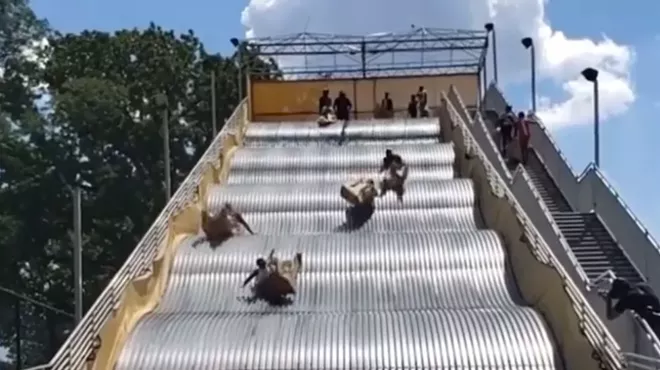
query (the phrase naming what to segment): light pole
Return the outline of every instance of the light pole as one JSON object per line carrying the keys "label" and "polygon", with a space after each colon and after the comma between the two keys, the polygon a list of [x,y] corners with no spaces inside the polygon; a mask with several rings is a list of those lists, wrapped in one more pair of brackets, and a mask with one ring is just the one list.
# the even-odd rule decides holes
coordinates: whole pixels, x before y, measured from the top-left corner
{"label": "light pole", "polygon": [[73,199],[73,213],[74,231],[73,235],[74,253],[74,275],[75,315],[76,324],[81,323],[83,316],[83,287],[82,264],[82,190],[80,184],[78,184],[72,189]]}
{"label": "light pole", "polygon": [[[492,35],[492,45],[493,45],[492,49],[494,77],[494,81],[497,86],[498,82],[498,74],[497,55],[497,51],[496,32],[493,23],[486,23],[484,27],[488,33]],[[488,81],[485,82],[488,83]]]}
{"label": "light pole", "polygon": [[81,322],[83,315],[83,282],[82,259],[82,191],[83,185],[80,173],[76,174],[73,186],[68,182],[63,174],[56,169],[57,175],[62,183],[72,196],[73,215],[72,219],[73,223],[73,230],[69,233],[73,246],[73,267],[74,289],[74,302],[75,312],[74,317],[76,324]]}
{"label": "light pole", "polygon": [[166,197],[166,204],[169,203],[172,194],[171,177],[170,150],[169,125],[169,120],[168,101],[167,96],[163,94],[156,95],[156,105],[162,109],[161,117],[162,119],[162,125],[161,132],[163,139],[164,173]]}
{"label": "light pole", "polygon": [[231,38],[230,41],[233,46],[237,49],[237,60],[238,78],[237,76],[238,82],[238,102],[242,101],[243,97],[243,62],[242,49],[240,41],[236,38]]}
{"label": "light pole", "polygon": [[531,83],[532,105],[532,109],[536,114],[536,72],[535,51],[534,44],[532,38],[526,37],[521,40],[522,45],[527,49],[530,50],[531,56]]}
{"label": "light pole", "polygon": [[598,77],[599,73],[598,70],[589,67],[585,69],[581,72],[582,76],[587,80],[593,83],[593,95],[594,117],[594,163],[596,168],[600,168],[600,149],[599,120],[599,96]]}

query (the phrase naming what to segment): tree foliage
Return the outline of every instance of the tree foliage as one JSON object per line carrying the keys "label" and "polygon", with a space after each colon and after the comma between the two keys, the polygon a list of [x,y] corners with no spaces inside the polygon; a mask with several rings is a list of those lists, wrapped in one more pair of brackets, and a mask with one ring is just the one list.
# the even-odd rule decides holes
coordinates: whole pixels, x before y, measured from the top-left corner
{"label": "tree foliage", "polygon": [[[83,258],[85,306],[89,307],[141,238],[164,205],[163,121],[167,116],[170,134],[173,186],[178,186],[212,140],[211,113],[211,72],[216,74],[216,113],[220,125],[232,113],[238,101],[238,65],[248,66],[265,78],[279,78],[277,66],[272,60],[266,61],[257,56],[258,51],[246,44],[239,45],[241,52],[228,57],[209,53],[192,31],[179,35],[151,24],[146,30],[122,30],[112,33],[85,31],[78,34],[49,34],[46,63],[21,58],[0,83],[13,86],[0,99],[6,119],[0,121],[0,284],[65,311],[73,313],[72,240],[72,213],[71,190],[74,186],[83,186]],[[23,303],[23,363],[32,365],[51,358],[71,326],[70,317]],[[32,39],[43,34],[43,24],[31,12],[20,20],[25,24],[7,38],[4,28],[0,30],[0,43]],[[13,320],[0,319],[0,344],[12,348],[15,340]],[[37,107],[34,102],[37,96],[31,86],[46,84],[49,100]],[[0,312],[7,312],[14,300],[0,299]],[[26,3],[15,0],[0,0],[23,6],[14,9],[30,10]],[[23,32],[37,26],[42,28],[39,34]]]}

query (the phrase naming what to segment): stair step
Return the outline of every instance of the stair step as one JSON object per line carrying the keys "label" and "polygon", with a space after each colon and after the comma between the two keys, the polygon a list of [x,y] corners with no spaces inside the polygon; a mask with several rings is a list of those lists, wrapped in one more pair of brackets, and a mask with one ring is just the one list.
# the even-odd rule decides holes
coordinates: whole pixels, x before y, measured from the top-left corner
{"label": "stair step", "polygon": [[622,257],[614,258],[610,258],[607,256],[599,255],[601,256],[590,256],[576,255],[576,257],[580,263],[591,264],[596,264],[601,263],[620,266],[624,267],[629,265],[628,260]]}
{"label": "stair step", "polygon": [[569,235],[577,238],[588,237],[594,238],[600,240],[607,239],[612,240],[608,232],[604,230],[589,230],[582,227],[572,225],[569,227],[566,225],[558,225],[560,230],[567,236]]}

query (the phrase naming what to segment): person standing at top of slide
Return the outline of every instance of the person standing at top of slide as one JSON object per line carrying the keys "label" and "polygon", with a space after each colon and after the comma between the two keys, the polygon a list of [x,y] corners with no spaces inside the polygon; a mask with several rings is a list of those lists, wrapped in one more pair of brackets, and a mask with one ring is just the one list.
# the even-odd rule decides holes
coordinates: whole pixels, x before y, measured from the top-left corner
{"label": "person standing at top of slide", "polygon": [[429,117],[428,104],[428,94],[424,87],[425,86],[419,86],[419,88],[417,94],[417,101],[419,106],[418,113],[420,117]]}

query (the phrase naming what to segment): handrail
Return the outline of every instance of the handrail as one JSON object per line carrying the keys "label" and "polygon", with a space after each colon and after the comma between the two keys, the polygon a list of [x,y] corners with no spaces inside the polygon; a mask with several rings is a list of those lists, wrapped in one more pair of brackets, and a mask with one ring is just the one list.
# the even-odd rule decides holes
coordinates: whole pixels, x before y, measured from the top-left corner
{"label": "handrail", "polygon": [[[594,163],[590,162],[580,174],[578,175],[564,154],[558,146],[552,135],[539,117],[537,117],[537,120],[539,127],[544,132],[548,139],[575,177],[579,183],[591,170],[595,171],[597,176],[600,178],[611,193],[633,220],[651,244],[660,254],[660,243],[651,235],[649,231],[642,223],[632,210],[621,197],[618,192],[607,179],[600,169],[596,167]],[[491,83],[490,88],[494,89],[506,103],[503,93],[495,83]]]}
{"label": "handrail", "polygon": [[[509,183],[513,182],[516,173],[520,173],[526,183],[540,206],[555,235],[559,240],[562,247],[567,253],[569,259],[575,268],[578,274],[583,281],[588,283],[589,280],[584,270],[571,250],[565,238],[561,232],[549,209],[543,200],[537,188],[533,184],[527,170],[521,165],[516,166],[516,169],[513,174],[506,165],[491,135],[489,130],[482,119],[481,114],[478,110],[472,123],[474,126],[478,125],[485,134],[489,144],[499,160],[505,174]],[[458,109],[468,112],[460,95],[452,84],[448,97],[450,101],[455,100],[458,105]],[[462,115],[469,120],[469,115]]]}
{"label": "handrail", "polygon": [[40,365],[24,369],[22,370],[47,370],[51,369],[51,365],[49,364],[44,364]]}
{"label": "handrail", "polygon": [[[576,173],[573,168],[568,161],[564,154],[559,148],[556,142],[550,134],[546,127],[543,123],[540,117],[536,116],[536,122],[539,128],[544,132],[555,149],[559,154],[559,155],[564,161],[573,174],[575,175]],[[504,102],[506,102],[504,95],[497,85],[492,81],[488,89],[493,89],[498,92]],[[485,97],[488,95],[486,93]]]}
{"label": "handrail", "polygon": [[630,352],[627,352],[623,354],[629,369],[650,370],[660,370],[660,359],[655,358]]}
{"label": "handrail", "polygon": [[550,225],[555,235],[559,240],[561,245],[566,252],[568,257],[582,281],[588,284],[589,282],[589,278],[572,251],[569,245],[547,206],[543,200],[537,188],[533,184],[527,171],[523,166],[519,164],[516,169],[516,172],[519,172],[527,184],[538,203]]}
{"label": "handrail", "polygon": [[[595,166],[594,162],[588,163],[582,172],[578,175],[557,144],[550,132],[543,123],[541,119],[538,116],[536,120],[539,127],[546,136],[564,162],[566,166],[570,169],[579,184],[591,171],[594,171],[597,176],[603,183],[610,192],[613,197],[618,201],[621,206],[629,215],[634,222],[645,236],[651,245],[660,253],[660,243],[652,236],[650,232],[642,223],[623,199],[615,188],[598,167]],[[498,86],[493,83],[492,82],[490,87],[497,91],[505,102],[507,102]]]}
{"label": "handrail", "polygon": [[465,123],[444,93],[442,94],[445,101],[444,107],[453,127],[461,129],[465,143],[466,151],[470,152],[478,157],[485,168],[489,183],[494,193],[506,199],[514,209],[523,227],[525,236],[530,243],[536,254],[545,256],[559,274],[565,284],[565,288],[570,298],[574,302],[573,307],[584,330],[585,336],[594,349],[601,352],[601,359],[607,362],[613,369],[622,369],[624,364],[624,358],[617,343],[580,291],[539,233],[522,207],[497,171],[487,158],[483,151]]}
{"label": "handrail", "polygon": [[470,118],[470,116],[466,106],[461,96],[454,85],[451,85],[448,96],[451,102],[453,98],[459,106],[454,108],[459,109],[459,114],[461,111],[468,124],[472,121],[472,126],[479,126],[484,133],[489,144],[497,155],[497,157],[499,164],[503,169],[504,174],[507,176],[507,180],[511,180],[512,176],[504,160],[500,154],[499,156],[499,150],[484,122],[480,110],[477,110],[474,118]]}
{"label": "handrail", "polygon": [[[564,163],[570,170],[579,185],[584,180],[589,173],[594,172],[603,183],[610,193],[619,203],[646,237],[650,244],[660,253],[660,247],[658,243],[635,215],[604,175],[597,166],[591,161],[578,176],[566,158],[558,147],[551,134],[547,129],[540,118],[537,117],[537,121],[543,132],[559,154],[560,158],[566,163]],[[660,343],[659,339],[644,320],[636,314],[632,313],[633,318],[635,319],[645,332],[657,353],[660,353]],[[494,89],[502,100],[507,103],[500,89],[492,82],[490,88]],[[616,240],[616,236],[608,230],[608,232],[614,241],[619,247],[623,253],[627,255],[624,247]],[[640,276],[644,276],[629,258],[631,263]],[[543,162],[542,158],[539,159]],[[608,227],[603,223],[606,228]]]}
{"label": "handrail", "polygon": [[166,237],[167,227],[170,217],[186,207],[193,201],[197,193],[197,187],[207,164],[214,162],[222,150],[223,139],[231,132],[236,132],[245,118],[247,99],[243,99],[223,128],[210,145],[170,200],[120,269],[115,275],[87,313],[49,363],[38,369],[68,370],[78,370],[83,368],[87,360],[98,344],[99,335],[103,326],[112,316],[117,307],[126,288],[130,282],[150,269],[162,240]]}
{"label": "handrail", "polygon": [[591,168],[595,173],[603,182],[605,185],[620,204],[629,215],[649,241],[655,248],[660,254],[660,245],[638,218],[616,190],[599,168],[595,167],[593,163]]}

